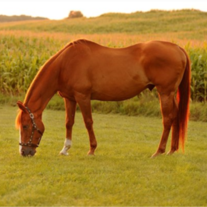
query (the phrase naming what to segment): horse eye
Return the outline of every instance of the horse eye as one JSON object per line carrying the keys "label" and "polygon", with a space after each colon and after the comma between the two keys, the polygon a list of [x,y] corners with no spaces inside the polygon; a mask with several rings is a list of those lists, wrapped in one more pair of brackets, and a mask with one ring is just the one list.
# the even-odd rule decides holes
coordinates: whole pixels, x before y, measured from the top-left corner
{"label": "horse eye", "polygon": [[28,127],[28,125],[23,125],[23,129],[27,129]]}

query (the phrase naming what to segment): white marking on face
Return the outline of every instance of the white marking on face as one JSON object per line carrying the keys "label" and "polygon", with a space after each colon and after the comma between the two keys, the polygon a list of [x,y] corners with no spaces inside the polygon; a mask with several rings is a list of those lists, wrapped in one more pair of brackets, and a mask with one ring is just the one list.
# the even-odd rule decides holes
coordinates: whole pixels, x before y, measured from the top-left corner
{"label": "white marking on face", "polygon": [[72,145],[72,141],[70,139],[66,138],[64,144],[63,148],[60,152],[61,155],[68,155],[67,151],[70,149]]}

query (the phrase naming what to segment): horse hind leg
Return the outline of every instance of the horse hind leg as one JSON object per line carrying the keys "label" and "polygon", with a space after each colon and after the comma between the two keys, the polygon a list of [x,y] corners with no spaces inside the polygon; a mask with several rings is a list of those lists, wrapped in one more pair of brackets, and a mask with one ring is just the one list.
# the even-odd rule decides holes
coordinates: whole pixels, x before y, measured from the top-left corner
{"label": "horse hind leg", "polygon": [[68,155],[68,152],[67,151],[71,148],[72,144],[72,128],[74,124],[75,113],[76,109],[76,102],[68,100],[69,99],[64,99],[65,103],[66,115],[66,136],[63,148],[60,152],[61,155]]}
{"label": "horse hind leg", "polygon": [[174,117],[175,117],[172,125],[172,132],[171,147],[170,151],[168,153],[169,155],[174,153],[174,152],[178,150],[179,146],[179,124],[178,109],[178,104],[176,98],[174,98],[174,114],[175,112]]}
{"label": "horse hind leg", "polygon": [[[152,156],[152,157],[156,157],[158,155],[165,153],[166,146],[167,144],[168,138],[170,131],[175,119],[176,115],[176,110],[174,100],[174,92],[171,93],[166,95],[167,94],[161,94],[160,96],[161,108],[163,120],[163,131],[162,136],[160,141],[159,146],[157,150]],[[175,145],[173,142],[173,146]]]}

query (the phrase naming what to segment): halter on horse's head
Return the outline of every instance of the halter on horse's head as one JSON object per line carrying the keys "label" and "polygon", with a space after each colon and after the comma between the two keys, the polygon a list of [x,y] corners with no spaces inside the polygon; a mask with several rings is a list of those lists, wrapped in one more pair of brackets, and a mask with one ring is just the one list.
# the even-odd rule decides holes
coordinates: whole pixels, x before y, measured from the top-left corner
{"label": "halter on horse's head", "polygon": [[32,156],[36,153],[36,149],[39,145],[44,131],[44,126],[40,118],[36,118],[36,120],[35,121],[35,116],[27,106],[25,106],[20,102],[17,103],[21,111],[19,114],[17,124],[19,128],[20,132],[19,142],[20,148],[20,154],[23,156]]}

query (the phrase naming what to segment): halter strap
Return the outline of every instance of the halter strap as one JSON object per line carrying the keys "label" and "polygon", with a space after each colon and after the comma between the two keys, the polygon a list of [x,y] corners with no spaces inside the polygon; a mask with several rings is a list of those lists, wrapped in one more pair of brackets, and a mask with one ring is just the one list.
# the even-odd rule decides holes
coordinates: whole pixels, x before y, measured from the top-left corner
{"label": "halter strap", "polygon": [[25,106],[25,107],[27,110],[31,119],[33,126],[34,129],[38,131],[39,134],[40,132],[41,136],[43,134],[38,128],[35,122],[33,112],[32,114],[29,108]]}
{"label": "halter strap", "polygon": [[[25,107],[29,114],[30,118],[32,122],[33,127],[32,129],[32,133],[28,142],[29,143],[19,143],[19,145],[24,146],[34,147],[38,147],[40,143],[42,135],[44,134],[40,131],[35,122],[34,115],[31,111],[26,105]],[[32,142],[35,129],[40,135],[41,135],[38,141],[38,144],[33,144]]]}

